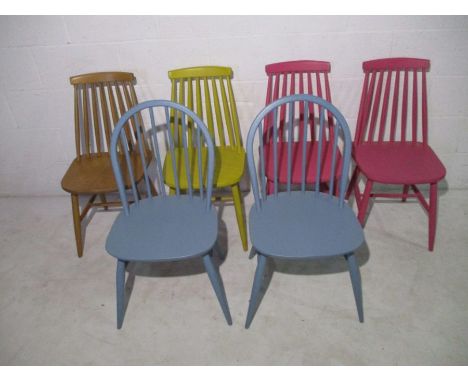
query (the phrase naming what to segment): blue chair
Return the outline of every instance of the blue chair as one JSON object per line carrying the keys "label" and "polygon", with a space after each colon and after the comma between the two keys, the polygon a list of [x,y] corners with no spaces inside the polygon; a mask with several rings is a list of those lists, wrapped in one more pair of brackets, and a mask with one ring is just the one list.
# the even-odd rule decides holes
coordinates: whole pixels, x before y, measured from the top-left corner
{"label": "blue chair", "polygon": [[[344,201],[347,184],[351,153],[351,138],[348,125],[340,112],[330,103],[319,97],[303,94],[299,94],[281,98],[266,106],[258,115],[252,124],[247,139],[247,158],[255,202],[249,214],[249,226],[252,245],[251,256],[257,254],[258,263],[254,279],[245,327],[249,328],[256,310],[266,265],[268,259],[296,260],[321,259],[336,256],[344,256],[348,265],[360,322],[363,322],[362,294],[359,269],[354,252],[364,241],[363,230],[351,208]],[[266,154],[262,145],[265,129],[270,129],[273,142],[273,147],[269,162],[273,161],[273,179],[265,177]],[[331,150],[332,157],[331,166],[327,171],[331,173],[329,191],[325,193],[320,192],[320,176],[325,166],[323,158],[331,156],[323,150]],[[305,135],[300,153],[293,154],[294,143],[299,140],[300,135],[298,131],[302,120],[301,113],[316,115],[318,119],[306,118],[306,126],[302,129]],[[288,148],[280,153],[287,156],[287,184],[279,181],[279,162],[285,158],[280,158],[279,151],[280,144]],[[307,158],[306,140],[307,134],[314,134],[317,146],[315,158]],[[332,144],[323,144],[327,139],[325,126],[330,118],[334,119]],[[301,182],[297,186],[291,182],[293,167],[301,167]],[[307,185],[306,181],[311,163],[315,163],[315,181]],[[273,181],[273,192],[268,195],[268,181]],[[335,178],[338,186],[338,197],[334,196]],[[254,140],[259,150],[254,154]]]}
{"label": "blue chair", "polygon": [[[213,248],[217,239],[218,229],[217,212],[212,206],[211,200],[214,165],[214,148],[207,128],[195,113],[183,106],[170,101],[155,100],[141,103],[132,108],[122,116],[113,132],[110,149],[112,165],[123,207],[123,211],[119,214],[113,224],[107,239],[106,246],[108,253],[117,259],[116,283],[117,291],[117,328],[121,328],[124,316],[125,273],[128,262],[171,262],[201,257],[228,324],[232,325],[232,321],[224,289],[219,273],[212,260]],[[178,179],[181,168],[185,168],[185,184],[189,186],[182,193],[177,182],[176,187],[176,195],[170,196],[164,185],[163,172],[168,171],[164,167],[161,160],[168,151],[171,158],[170,170],[174,172],[174,178]],[[136,184],[135,168],[139,168],[143,175],[145,192],[140,192]],[[174,131],[182,131],[182,145],[176,145],[174,141]],[[150,174],[155,178],[157,196],[152,194]],[[149,140],[152,151],[152,156],[142,143],[143,139]],[[142,127],[144,120],[152,126],[146,133]],[[192,187],[192,176],[197,177],[197,188]],[[155,158],[154,163],[148,163],[148,158]]]}

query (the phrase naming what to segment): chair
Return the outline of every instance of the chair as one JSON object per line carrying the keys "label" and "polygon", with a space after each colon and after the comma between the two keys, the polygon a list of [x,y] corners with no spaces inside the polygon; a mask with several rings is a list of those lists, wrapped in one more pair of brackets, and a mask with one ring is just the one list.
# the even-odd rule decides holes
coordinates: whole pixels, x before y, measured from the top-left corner
{"label": "chair", "polygon": [[[358,312],[359,320],[363,323],[362,295],[359,268],[353,253],[364,241],[363,231],[352,210],[344,201],[351,155],[351,138],[348,126],[343,116],[333,105],[319,97],[303,94],[299,94],[278,99],[264,108],[255,119],[248,134],[247,143],[247,153],[248,167],[252,181],[254,204],[249,215],[249,228],[252,245],[252,254],[257,254],[258,265],[255,274],[245,328],[250,326],[257,306],[266,264],[268,259],[280,259],[292,261],[344,256],[347,261]],[[301,144],[300,153],[302,160],[300,189],[293,191],[292,176],[292,132],[296,114],[303,110],[306,115],[313,109],[319,119],[318,123],[313,119],[306,120],[304,127],[304,139]],[[331,149],[333,154],[330,178],[330,186],[327,193],[320,192],[321,160],[321,145],[324,138],[325,122],[325,114],[333,117],[334,140]],[[285,192],[278,192],[279,175],[279,133],[282,110],[285,110],[285,119],[287,158],[287,180]],[[265,126],[271,127],[273,149],[274,191],[271,195],[267,193],[266,162],[262,143]],[[307,152],[306,136],[311,128],[318,138],[316,166],[316,176],[312,184],[308,184],[306,156]],[[338,179],[338,196],[333,195],[335,175],[338,171],[342,174]],[[259,155],[254,154],[254,141],[259,143]],[[342,160],[339,164],[337,160],[340,149]]]}
{"label": "chair", "polygon": [[[305,93],[318,96],[331,102],[331,95],[329,81],[330,63],[323,61],[302,60],[300,61],[280,62],[266,65],[265,70],[268,77],[267,92],[265,106],[284,96]],[[306,119],[314,119],[313,109],[307,117],[302,109],[298,115],[299,123],[294,134],[296,138],[293,143],[292,152],[292,183],[297,185],[301,184],[301,143],[304,139],[303,126]],[[287,172],[287,149],[284,137],[285,104],[280,112],[279,139],[280,143],[278,148],[279,162],[279,185],[287,184],[286,176]],[[273,169],[272,162],[271,126],[265,130],[264,143],[264,148],[266,155],[267,194],[271,194],[273,190]],[[317,145],[314,135],[309,133],[306,145],[306,156],[309,166],[306,173],[306,182],[311,184],[315,179],[315,165]],[[323,140],[322,155],[322,165],[320,182],[325,185],[329,184],[331,171],[330,167],[332,154],[330,148],[333,137],[327,137]],[[327,128],[332,133],[332,119],[328,117]],[[337,172],[336,177],[341,176]]]}
{"label": "chair", "polygon": [[[172,83],[171,100],[184,105],[197,113],[207,126],[215,146],[215,166],[214,185],[215,189],[230,188],[230,195],[217,195],[222,200],[233,200],[243,249],[247,251],[247,234],[242,197],[239,184],[244,172],[245,164],[245,152],[242,143],[235,99],[231,83],[232,69],[228,67],[203,66],[169,71],[168,75]],[[170,172],[165,178],[167,184],[174,190],[175,180]],[[184,190],[188,186],[182,182],[181,186]]]}
{"label": "chair", "polygon": [[[207,128],[195,113],[181,105],[166,100],[154,100],[138,104],[123,115],[116,126],[112,136],[110,151],[112,165],[124,210],[116,217],[106,241],[106,251],[117,259],[116,283],[117,291],[117,327],[122,328],[124,313],[125,270],[129,262],[172,262],[201,257],[227,321],[230,326],[232,321],[220,276],[211,259],[214,244],[217,240],[218,226],[216,209],[212,208],[211,196],[214,167],[214,149]],[[163,168],[162,159],[167,151],[173,161],[170,170],[176,173],[176,155],[173,134],[170,127],[170,115],[174,111],[182,132],[182,146],[178,148],[182,159],[179,164],[186,167],[186,176],[187,192],[183,195],[178,184],[176,186],[176,195],[168,195],[164,185]],[[155,159],[151,165],[145,159],[143,143],[146,134],[138,127],[136,137],[129,133],[129,120],[139,127],[141,120],[150,121],[149,138]],[[139,192],[136,185],[134,157],[138,158],[139,167],[143,174],[144,193]],[[150,173],[155,173],[157,196],[152,195]],[[197,177],[200,186],[196,191],[192,186],[191,176]],[[194,164],[192,160],[197,164],[197,171],[190,171]],[[189,143],[187,137],[191,133],[193,140]],[[129,190],[126,184],[132,185]]]}
{"label": "chair", "polygon": [[[110,140],[113,128],[119,119],[126,111],[137,103],[137,99],[133,85],[135,78],[132,73],[122,72],[102,72],[98,73],[83,74],[71,77],[70,81],[74,88],[74,109],[76,158],[72,162],[64,176],[61,183],[62,188],[71,194],[72,209],[75,235],[78,256],[81,257],[83,253],[83,239],[81,223],[92,207],[102,207],[106,209],[110,206],[119,205],[118,201],[107,201],[106,194],[118,191],[112,171],[109,153]],[[80,213],[79,197],[82,194],[91,195]],[[101,202],[94,202],[98,194]]]}
{"label": "chair", "polygon": [[[437,183],[445,177],[446,171],[443,165],[428,143],[428,115],[426,73],[429,69],[430,61],[425,59],[407,58],[390,58],[369,61],[362,63],[365,75],[358,117],[353,154],[356,166],[350,183],[347,198],[354,190],[358,213],[358,219],[364,226],[369,199],[375,197],[401,198],[403,202],[409,197],[416,197],[429,215],[429,230],[428,247],[431,252],[434,246],[436,228],[437,194]],[[403,185],[403,193],[381,193],[371,192],[374,183]],[[418,188],[417,184],[430,184],[429,204]],[[358,178],[362,173],[367,179],[363,193],[361,193],[358,184]],[[409,194],[410,187],[415,193]]]}

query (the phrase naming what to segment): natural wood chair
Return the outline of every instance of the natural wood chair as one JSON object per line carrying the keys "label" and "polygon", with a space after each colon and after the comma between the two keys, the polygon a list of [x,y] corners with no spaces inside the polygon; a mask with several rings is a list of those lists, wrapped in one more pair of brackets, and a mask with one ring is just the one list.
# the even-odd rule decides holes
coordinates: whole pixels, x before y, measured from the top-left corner
{"label": "natural wood chair", "polygon": [[[135,78],[133,73],[123,72],[101,72],[95,73],[83,74],[71,77],[70,82],[74,88],[74,114],[76,157],[69,167],[62,180],[61,185],[63,189],[71,194],[74,228],[78,256],[81,257],[83,253],[83,239],[81,223],[92,207],[102,207],[107,210],[109,206],[121,205],[121,201],[110,201],[106,200],[106,194],[119,191],[113,174],[109,152],[110,142],[113,129],[122,115],[132,107],[138,103],[134,87]],[[79,194],[91,195],[80,212]],[[143,176],[140,170],[134,175],[138,182]],[[147,143],[144,142],[146,152],[151,156]],[[134,131],[135,127],[133,122],[127,131]],[[139,159],[135,158],[135,168],[142,168],[136,165]],[[99,195],[100,202],[94,202]],[[128,180],[127,186],[131,185]]]}

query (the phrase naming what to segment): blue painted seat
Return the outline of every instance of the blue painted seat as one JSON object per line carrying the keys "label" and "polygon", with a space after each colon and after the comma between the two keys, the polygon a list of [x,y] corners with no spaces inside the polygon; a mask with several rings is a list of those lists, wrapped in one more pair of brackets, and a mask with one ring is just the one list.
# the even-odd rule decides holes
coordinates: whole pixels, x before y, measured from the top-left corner
{"label": "blue painted seat", "polygon": [[[257,254],[258,259],[245,328],[250,326],[256,310],[267,260],[276,258],[284,260],[302,260],[342,256],[347,260],[359,318],[363,323],[363,316],[361,282],[359,270],[354,253],[364,242],[363,230],[351,208],[344,201],[351,155],[351,138],[348,125],[339,111],[330,103],[319,97],[303,94],[299,94],[281,98],[266,106],[258,115],[252,124],[247,139],[247,157],[255,202],[249,214],[249,227],[252,244],[252,254]],[[316,120],[309,120],[303,130],[305,134],[312,133],[318,138],[318,149],[316,155],[316,175],[314,183],[307,183],[307,172],[308,164],[305,159],[307,154],[306,138],[301,141],[301,182],[298,186],[292,183],[293,175],[293,149],[297,151],[298,131],[298,114],[303,112],[305,116],[313,112],[320,117]],[[326,138],[325,119],[334,118],[333,129],[332,150],[330,185],[327,193],[320,192],[320,177],[324,167],[321,162],[321,153],[322,143]],[[265,154],[262,143],[265,125],[271,130],[273,146],[268,165],[272,167],[274,177],[266,176]],[[286,148],[287,165],[286,184],[280,178],[280,158],[279,147]],[[279,115],[286,116],[286,121],[280,120]],[[281,124],[285,131],[279,133]],[[269,188],[273,188],[273,193],[269,194]],[[338,192],[334,197],[335,185]],[[278,137],[283,134],[281,143]]]}
{"label": "blue painted seat", "polygon": [[[125,272],[128,263],[133,261],[150,262],[167,262],[184,260],[195,257],[201,257],[228,324],[232,325],[232,321],[224,289],[219,273],[212,260],[213,248],[217,239],[218,229],[217,214],[211,203],[214,163],[214,148],[208,130],[202,121],[191,111],[185,107],[174,102],[162,100],[155,100],[138,104],[121,117],[113,133],[110,150],[112,165],[124,211],[118,215],[112,226],[106,242],[106,250],[117,259],[116,285],[117,289],[117,328],[121,328],[124,316]],[[199,171],[186,171],[186,186],[182,193],[178,183],[176,187],[176,195],[169,195],[169,190],[164,186],[163,165],[161,160],[166,154],[175,159],[174,129],[180,129],[183,138],[183,144],[177,147],[179,158],[178,162],[164,171],[178,171],[178,166],[189,166],[189,161],[197,161]],[[135,155],[140,158],[146,192],[141,192],[137,187],[133,165]],[[147,155],[146,148],[140,143],[144,140],[149,141],[153,156]],[[201,187],[193,188],[191,176],[197,176]],[[150,121],[150,129],[144,132],[143,121]],[[145,163],[148,157],[155,158],[154,163]],[[156,190],[157,195],[153,195],[152,189]],[[155,178],[155,185],[149,175]]]}

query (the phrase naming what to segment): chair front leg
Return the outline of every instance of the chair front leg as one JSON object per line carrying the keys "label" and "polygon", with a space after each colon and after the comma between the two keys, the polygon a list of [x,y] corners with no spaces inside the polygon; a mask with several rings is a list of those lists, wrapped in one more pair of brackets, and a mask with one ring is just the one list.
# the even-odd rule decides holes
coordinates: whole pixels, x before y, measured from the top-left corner
{"label": "chair front leg", "polygon": [[238,183],[231,187],[232,191],[233,198],[236,216],[240,235],[244,251],[247,251],[248,247],[247,238],[247,233],[246,224],[244,216],[244,210],[242,198],[239,183]]}
{"label": "chair front leg", "polygon": [[246,330],[249,328],[254,316],[255,312],[257,308],[257,304],[263,280],[263,277],[265,273],[265,269],[267,258],[263,255],[257,253],[258,264],[256,270],[252,289],[251,294],[245,326]]}
{"label": "chair front leg", "polygon": [[362,323],[364,319],[363,316],[363,309],[362,294],[361,279],[358,265],[354,254],[352,253],[344,256],[347,262],[352,284],[353,291],[358,312],[359,321]]}
{"label": "chair front leg", "polygon": [[225,292],[221,278],[213,263],[212,259],[211,254],[206,254],[208,255],[203,256],[203,260],[205,268],[207,272],[212,285],[221,307],[228,325],[232,325],[232,320]]}
{"label": "chair front leg", "polygon": [[119,259],[117,263],[116,278],[116,287],[117,309],[117,329],[121,329],[123,323],[125,307],[125,270],[128,263]]}
{"label": "chair front leg", "polygon": [[82,239],[81,220],[81,216],[79,204],[79,196],[76,194],[71,194],[72,211],[75,237],[76,244],[78,257],[82,257],[83,253],[83,243]]}
{"label": "chair front leg", "polygon": [[429,232],[428,243],[429,251],[433,251],[434,247],[436,230],[437,216],[437,206],[438,192],[437,183],[430,184],[429,207]]}

